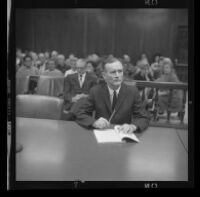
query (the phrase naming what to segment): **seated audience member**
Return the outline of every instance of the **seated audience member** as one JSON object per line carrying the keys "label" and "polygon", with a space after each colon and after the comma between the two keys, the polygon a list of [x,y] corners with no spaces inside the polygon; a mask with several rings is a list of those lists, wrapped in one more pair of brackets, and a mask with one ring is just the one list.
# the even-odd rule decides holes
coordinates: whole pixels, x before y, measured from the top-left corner
{"label": "seated audience member", "polygon": [[149,63],[146,53],[143,52],[139,57],[136,63],[136,67],[137,66],[141,64],[140,62],[145,61],[146,61],[149,66]]}
{"label": "seated audience member", "polygon": [[154,80],[158,79],[161,75],[161,67],[159,63],[161,55],[158,53],[156,53],[153,58],[153,61],[150,67],[150,68],[152,72],[153,78]]}
{"label": "seated audience member", "polygon": [[123,56],[124,61],[128,63],[132,62],[131,61],[131,59],[129,55],[125,54]]}
{"label": "seated audience member", "polygon": [[70,66],[70,60],[72,59],[76,59],[75,55],[72,53],[70,53],[68,57],[68,59],[67,57],[65,63],[69,68]]}
{"label": "seated audience member", "polygon": [[94,69],[96,69],[97,66],[100,60],[100,58],[98,54],[97,53],[93,53],[91,57],[91,62],[92,60]]}
{"label": "seated audience member", "polygon": [[122,61],[124,68],[124,77],[128,79],[128,80],[132,79],[136,71],[136,70],[135,66],[131,63],[130,55],[129,57],[126,53],[125,55],[124,53]]}
{"label": "seated audience member", "polygon": [[39,53],[38,58],[40,62],[39,63],[39,72],[40,76],[47,68],[46,66],[46,62],[45,55],[43,53]]}
{"label": "seated audience member", "polygon": [[66,73],[67,67],[65,63],[65,56],[61,54],[60,53],[57,57],[57,59],[56,64],[57,62],[56,68],[62,72],[64,75],[65,71]]}
{"label": "seated audience member", "polygon": [[[181,110],[182,104],[183,94],[182,90],[174,89],[173,88],[171,102],[169,103],[170,90],[159,90],[159,94],[158,103],[160,111],[161,114],[167,111],[174,112],[178,112]],[[180,82],[177,76],[173,67],[173,64],[170,58],[164,58],[163,61],[162,73],[161,77],[156,80],[158,82],[175,82],[179,83]]]}
{"label": "seated audience member", "polygon": [[152,81],[153,80],[152,75],[151,71],[150,73],[150,68],[148,63],[146,59],[143,59],[143,60],[139,62],[136,69],[137,69],[133,77],[135,81],[136,80],[148,81]]}
{"label": "seated audience member", "polygon": [[87,97],[91,88],[97,83],[97,79],[93,74],[89,73],[86,72],[86,60],[82,59],[78,59],[76,63],[76,65],[77,73],[72,74],[67,76],[64,81],[64,100],[65,110],[70,110],[71,108],[71,111],[76,110],[76,105],[73,105],[78,101],[82,98],[83,98]]}
{"label": "seated audience member", "polygon": [[[144,59],[140,61],[140,64],[138,64],[137,69],[134,74],[133,78],[134,80],[145,81],[153,81],[153,75],[150,69],[150,65],[149,67],[148,63],[146,59]],[[138,91],[139,90],[141,96],[143,95],[143,91],[144,91],[143,104],[146,108],[147,109],[148,109],[150,105],[151,107],[152,101],[153,93],[151,88],[138,87]]]}
{"label": "seated audience member", "polygon": [[45,57],[46,62],[50,57],[50,55],[49,51],[45,51],[44,55]]}
{"label": "seated audience member", "polygon": [[37,68],[33,66],[32,57],[30,55],[26,55],[23,59],[23,63],[21,67],[18,70],[16,74],[16,77],[24,77],[24,78],[31,75],[39,75],[39,72]]}
{"label": "seated audience member", "polygon": [[71,69],[67,70],[64,75],[66,77],[71,74],[77,73],[76,67],[76,63],[77,59],[76,57],[70,57],[69,62],[69,66],[70,64]]}
{"label": "seated audience member", "polygon": [[87,61],[86,66],[86,72],[94,74],[94,69],[93,62],[89,61]]}
{"label": "seated audience member", "polygon": [[[120,130],[125,133],[131,133],[137,131],[141,131],[147,128],[149,123],[149,117],[146,112],[141,103],[141,98],[138,91],[136,87],[131,87],[123,83],[123,66],[121,62],[116,58],[109,58],[102,64],[103,70],[103,74],[104,82],[92,88],[88,97],[84,101],[77,111],[76,115],[76,119],[77,123],[85,127],[90,128],[95,128],[102,129],[109,128],[112,124],[116,124],[121,125]],[[93,117],[93,113],[95,110],[95,117]]]}
{"label": "seated audience member", "polygon": [[47,61],[47,65],[48,69],[43,72],[42,75],[46,76],[61,77],[63,76],[62,72],[60,70],[56,69],[55,59],[54,61],[54,59],[50,59]]}
{"label": "seated audience member", "polygon": [[32,58],[32,60],[33,66],[37,67],[37,63],[38,57],[37,53],[36,53],[32,51],[30,51],[29,54]]}
{"label": "seated audience member", "polygon": [[51,57],[50,58],[55,60],[56,61],[58,54],[58,52],[54,50],[51,52]]}

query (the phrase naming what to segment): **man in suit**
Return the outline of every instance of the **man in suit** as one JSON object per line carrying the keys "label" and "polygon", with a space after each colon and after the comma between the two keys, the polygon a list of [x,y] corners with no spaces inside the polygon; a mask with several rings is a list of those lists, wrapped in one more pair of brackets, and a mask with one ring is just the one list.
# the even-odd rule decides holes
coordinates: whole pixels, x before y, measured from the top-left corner
{"label": "man in suit", "polygon": [[[105,81],[101,83],[97,86],[92,88],[90,92],[89,96],[82,104],[79,108],[76,114],[76,122],[85,127],[102,129],[109,128],[111,124],[116,124],[121,125],[120,130],[125,133],[131,133],[137,131],[141,131],[147,128],[149,124],[150,117],[149,116],[143,107],[140,95],[136,87],[130,86],[123,83],[123,67],[121,62],[116,58],[110,57],[102,64],[103,68],[103,72],[102,74]],[[93,111],[95,111],[95,117],[93,117]]]}
{"label": "man in suit", "polygon": [[64,81],[64,96],[65,106],[65,110],[69,110],[74,113],[76,112],[76,109],[78,105],[78,101],[79,101],[87,97],[91,88],[95,85],[97,84],[97,77],[94,75],[86,72],[86,60],[82,59],[78,59],[76,63],[76,67],[77,73],[72,74],[67,76]]}

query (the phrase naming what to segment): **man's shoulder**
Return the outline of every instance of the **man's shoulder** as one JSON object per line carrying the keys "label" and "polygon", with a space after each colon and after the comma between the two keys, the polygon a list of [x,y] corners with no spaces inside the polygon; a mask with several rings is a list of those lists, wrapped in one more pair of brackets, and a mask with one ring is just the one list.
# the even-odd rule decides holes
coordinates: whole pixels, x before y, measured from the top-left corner
{"label": "man's shoulder", "polygon": [[68,73],[68,76],[67,74],[66,79],[69,79],[70,80],[77,77],[77,73]]}
{"label": "man's shoulder", "polygon": [[88,78],[97,80],[97,76],[95,74],[91,73],[87,73],[85,74],[89,77]]}

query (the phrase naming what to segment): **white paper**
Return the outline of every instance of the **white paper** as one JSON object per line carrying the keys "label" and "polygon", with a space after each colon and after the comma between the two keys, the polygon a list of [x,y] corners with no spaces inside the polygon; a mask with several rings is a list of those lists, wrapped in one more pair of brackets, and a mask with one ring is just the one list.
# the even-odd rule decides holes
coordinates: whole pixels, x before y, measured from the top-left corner
{"label": "white paper", "polygon": [[115,129],[106,129],[102,130],[98,129],[94,129],[94,133],[98,143],[115,142],[122,142],[122,141],[124,137],[129,138],[137,142],[139,142],[139,140],[136,135],[132,133],[133,134],[128,134],[120,133],[118,130],[119,125],[118,127],[118,125],[113,128]]}
{"label": "white paper", "polygon": [[101,143],[112,142],[121,142],[121,138],[120,137],[114,129],[109,129],[99,130],[95,129],[94,132],[95,136],[97,140],[97,142]]}

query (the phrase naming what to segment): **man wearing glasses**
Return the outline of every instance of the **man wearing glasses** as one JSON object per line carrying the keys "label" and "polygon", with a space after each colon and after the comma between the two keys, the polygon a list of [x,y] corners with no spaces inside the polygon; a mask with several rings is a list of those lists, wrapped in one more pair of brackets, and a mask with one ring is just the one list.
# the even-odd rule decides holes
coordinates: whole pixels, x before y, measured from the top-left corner
{"label": "man wearing glasses", "polygon": [[76,63],[76,67],[77,73],[76,73],[69,75],[65,78],[64,85],[64,97],[65,111],[71,111],[75,113],[79,103],[85,98],[88,97],[89,92],[92,87],[97,84],[97,80],[96,76],[95,76],[90,73],[86,72],[86,60],[84,59],[78,59]]}

